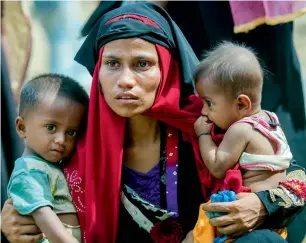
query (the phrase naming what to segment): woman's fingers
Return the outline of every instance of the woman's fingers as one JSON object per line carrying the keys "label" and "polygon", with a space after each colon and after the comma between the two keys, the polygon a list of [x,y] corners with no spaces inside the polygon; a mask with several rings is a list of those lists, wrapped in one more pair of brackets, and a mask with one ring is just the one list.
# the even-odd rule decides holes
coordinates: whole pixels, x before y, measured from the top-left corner
{"label": "woman's fingers", "polygon": [[239,225],[237,224],[232,224],[230,225],[229,225],[221,227],[217,227],[218,232],[221,232],[219,233],[229,235],[239,232],[241,232],[241,229]]}
{"label": "woman's fingers", "polygon": [[210,203],[203,205],[203,210],[207,212],[218,212],[229,213],[233,211],[234,210],[234,206],[232,202],[225,202],[223,203]]}
{"label": "woman's fingers", "polygon": [[41,230],[35,225],[22,225],[19,230],[20,234],[28,234],[33,235],[40,234],[41,232]]}
{"label": "woman's fingers", "polygon": [[39,228],[35,224],[33,218],[29,216],[23,216],[18,213],[14,208],[11,200],[7,200],[4,205],[2,210],[1,217],[1,221],[2,231],[11,243],[27,243],[36,242],[42,240],[44,236],[40,232]]}
{"label": "woman's fingers", "polygon": [[28,225],[35,224],[33,217],[29,216],[24,216],[19,214],[14,207],[11,199],[8,199],[5,203],[2,210],[2,223],[8,223],[22,225]]}
{"label": "woman's fingers", "polygon": [[14,241],[9,241],[12,243],[33,243],[41,241],[44,237],[44,235],[43,234],[39,234],[37,235],[20,235],[20,237]]}
{"label": "woman's fingers", "polygon": [[[41,231],[40,230],[36,228],[38,227],[24,225],[22,226],[18,225],[10,228],[10,231],[4,230],[3,231],[9,242],[14,243],[32,243],[37,242],[43,239],[44,237],[45,236],[41,233],[36,233]],[[29,232],[33,232],[33,234],[29,234]],[[4,228],[3,226],[2,230]]]}
{"label": "woman's fingers", "polygon": [[209,219],[210,224],[213,226],[218,227],[230,225],[236,223],[237,220],[234,218],[232,214],[230,214],[228,215],[222,216]]}
{"label": "woman's fingers", "polygon": [[35,222],[32,216],[27,216],[19,215],[19,214],[15,216],[15,217],[18,222],[18,224],[23,225],[35,225]]}

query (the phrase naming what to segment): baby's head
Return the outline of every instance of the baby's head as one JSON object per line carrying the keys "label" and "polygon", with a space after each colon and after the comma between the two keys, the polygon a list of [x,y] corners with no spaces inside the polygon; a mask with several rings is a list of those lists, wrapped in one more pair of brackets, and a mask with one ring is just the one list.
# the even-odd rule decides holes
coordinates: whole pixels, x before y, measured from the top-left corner
{"label": "baby's head", "polygon": [[75,147],[77,139],[80,133],[84,131],[86,127],[86,122],[87,110],[89,99],[87,93],[78,82],[68,77],[56,74],[45,74],[28,81],[21,90],[20,100],[19,115],[16,119],[16,129],[20,137],[26,141],[26,154],[30,154],[38,156],[50,162],[55,163],[70,157]]}
{"label": "baby's head", "polygon": [[243,118],[251,115],[260,109],[262,87],[263,83],[263,71],[260,64],[252,50],[243,46],[227,42],[223,42],[211,51],[209,51],[204,59],[199,65],[195,73],[196,91],[202,99],[204,104],[202,111],[202,115],[206,116],[219,127],[223,129],[227,129],[235,122]]}

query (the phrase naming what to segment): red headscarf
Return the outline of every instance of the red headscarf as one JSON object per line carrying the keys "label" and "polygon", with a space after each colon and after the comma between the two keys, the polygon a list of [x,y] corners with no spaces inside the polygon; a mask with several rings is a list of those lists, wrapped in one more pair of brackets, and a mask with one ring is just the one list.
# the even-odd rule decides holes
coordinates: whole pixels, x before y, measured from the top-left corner
{"label": "red headscarf", "polygon": [[[89,105],[88,124],[86,134],[78,143],[77,150],[70,163],[66,166],[64,170],[78,214],[83,236],[85,242],[115,242],[116,237],[119,212],[122,160],[123,154],[126,118],[121,117],[113,112],[106,102],[98,87],[99,77],[99,70],[101,63],[103,48],[102,46],[99,54],[99,58],[94,71]],[[193,128],[193,124],[200,115],[200,111],[202,107],[202,102],[197,96],[192,94],[185,100],[181,100],[180,80],[179,65],[167,49],[159,45],[155,45],[159,58],[161,73],[161,79],[154,105],[145,115],[152,117],[178,129],[182,132],[184,139],[192,144],[194,149],[195,159],[203,191],[204,197],[209,198],[207,187],[212,187],[215,182],[208,170],[201,159],[199,151],[198,141],[195,136]],[[216,187],[220,188],[217,182]]]}

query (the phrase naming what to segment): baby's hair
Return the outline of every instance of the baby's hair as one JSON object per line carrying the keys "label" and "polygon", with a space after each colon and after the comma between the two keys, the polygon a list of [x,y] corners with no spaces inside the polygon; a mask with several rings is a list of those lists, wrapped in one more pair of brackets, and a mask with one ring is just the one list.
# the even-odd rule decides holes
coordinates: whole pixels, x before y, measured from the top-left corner
{"label": "baby's hair", "polygon": [[260,105],[261,99],[261,95],[263,83],[264,72],[253,50],[243,45],[236,44],[229,42],[222,42],[214,48],[206,53],[204,58],[200,63],[195,72],[194,77],[195,83],[202,79],[205,79],[221,88],[230,98],[236,98],[241,94],[248,95],[252,103]]}
{"label": "baby's hair", "polygon": [[34,109],[37,104],[45,99],[50,97],[54,99],[58,97],[66,98],[74,101],[83,105],[87,108],[89,101],[89,96],[83,88],[78,82],[71,78],[63,75],[50,73],[51,74],[43,74],[36,77],[27,82],[23,87],[21,91],[20,98],[19,115],[21,116],[25,114],[30,109],[28,108]]}

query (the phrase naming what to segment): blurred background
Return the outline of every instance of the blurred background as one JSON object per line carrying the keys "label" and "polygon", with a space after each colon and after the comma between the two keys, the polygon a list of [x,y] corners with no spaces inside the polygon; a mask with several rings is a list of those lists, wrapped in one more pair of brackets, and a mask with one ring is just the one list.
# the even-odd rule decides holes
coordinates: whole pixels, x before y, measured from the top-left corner
{"label": "blurred background", "polygon": [[[99,1],[8,1],[3,3],[5,13],[3,23],[4,27],[3,34],[7,34],[8,41],[9,45],[7,57],[13,59],[8,61],[9,70],[15,70],[10,72],[10,77],[12,84],[13,91],[16,92],[20,87],[20,83],[42,73],[54,72],[68,75],[73,77],[80,82],[89,90],[91,79],[87,71],[80,65],[73,61],[74,56],[84,39],[80,33],[83,26],[91,14],[98,5]],[[21,65],[21,63],[16,64],[24,59],[29,58],[26,70],[21,70],[22,68],[15,69],[10,66]],[[15,17],[21,15],[22,10],[25,20],[21,19],[17,22]],[[14,31],[17,36],[16,29],[20,34],[19,38],[14,38],[17,37],[12,35]],[[25,71],[24,76],[15,71]],[[27,34],[30,34],[30,40],[25,40]],[[29,52],[22,55],[21,52]],[[21,76],[25,80],[20,80]],[[29,57],[24,56],[29,54]]]}
{"label": "blurred background", "polygon": [[[2,39],[1,54],[2,61],[1,66],[2,133],[1,138],[2,157],[1,186],[1,205],[7,196],[3,192],[15,157],[19,155],[23,146],[13,132],[14,120],[19,100],[20,89],[25,82],[37,75],[50,72],[61,73],[72,77],[81,83],[89,93],[91,82],[91,77],[85,68],[75,62],[73,58],[85,37],[81,35],[81,29],[98,5],[104,3],[99,1],[1,1],[1,35]],[[262,107],[277,112],[294,156],[299,164],[306,167],[306,138],[305,121],[302,125],[294,120],[305,120],[306,90],[306,15],[300,14],[282,24],[271,26],[263,24],[246,33],[233,34],[233,22],[229,4],[225,2],[178,2],[170,1],[170,3],[164,2],[156,2],[168,10],[170,15],[178,24],[198,56],[204,51],[223,40],[232,40],[245,43],[255,49],[264,63],[270,77],[265,80],[267,85],[264,89],[264,103]],[[289,243],[295,243],[306,242],[306,214],[305,210],[289,228]],[[295,111],[296,106],[301,106],[304,110]],[[275,50],[270,52],[271,47],[278,46]],[[271,108],[268,104],[272,104],[275,100],[275,105]],[[202,21],[204,24],[200,25],[194,24]],[[256,45],[262,40],[262,46]],[[225,16],[229,17],[231,21],[226,20]],[[287,60],[286,63],[279,63],[283,60]],[[133,1],[125,1],[125,5]],[[3,114],[8,114],[4,120]],[[216,27],[220,19],[220,26]],[[9,134],[4,136],[4,132]]]}

